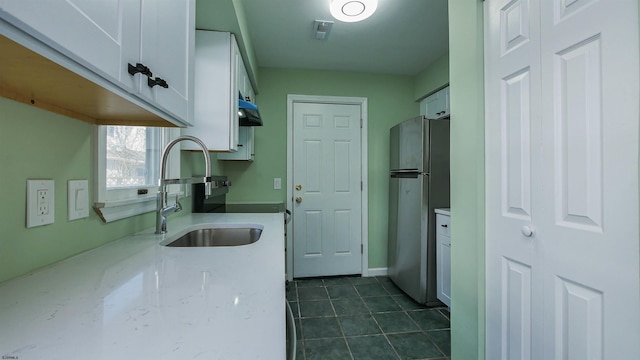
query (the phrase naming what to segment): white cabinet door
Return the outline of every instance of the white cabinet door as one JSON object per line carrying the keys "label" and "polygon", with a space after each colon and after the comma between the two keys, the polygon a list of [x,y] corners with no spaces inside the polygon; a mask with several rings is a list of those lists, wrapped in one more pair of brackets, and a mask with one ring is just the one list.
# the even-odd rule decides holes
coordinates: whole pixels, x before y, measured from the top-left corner
{"label": "white cabinet door", "polygon": [[239,134],[238,149],[236,152],[222,153],[218,153],[217,158],[219,160],[253,161],[255,157],[254,146],[254,133],[255,127],[251,126],[239,126]]}
{"label": "white cabinet door", "polygon": [[441,100],[442,106],[440,112],[441,112],[439,116],[437,117],[441,117],[450,115],[450,88],[448,85],[447,87],[441,90]]}
{"label": "white cabinet door", "polygon": [[[242,61],[234,35],[227,32],[197,30],[195,36],[195,73],[194,80],[195,86],[194,97],[195,115],[192,127],[182,129],[182,134],[196,136],[203,140],[210,151],[237,151],[239,142],[238,95],[238,66]],[[182,150],[196,150],[199,149],[189,142],[182,142]]]}
{"label": "white cabinet door", "polygon": [[[131,101],[137,104],[142,97],[155,113],[158,109],[185,124],[189,124],[192,114],[193,47],[195,16],[195,0],[160,0],[154,1],[122,0],[24,0],[20,1],[3,1],[0,17],[35,38],[81,65],[136,97]],[[159,86],[149,86],[148,76],[130,73],[130,66],[144,65],[153,75],[152,80],[163,79],[166,83],[166,88]],[[165,83],[158,80],[152,84]]]}
{"label": "white cabinet door", "polygon": [[20,1],[4,1],[0,13],[1,18],[40,40],[84,66],[131,91],[134,87],[134,78],[127,73],[127,62],[135,65],[139,58],[140,36],[139,22],[140,18],[140,2],[124,0],[24,0]]}
{"label": "white cabinet door", "polygon": [[151,83],[146,77],[140,77],[140,94],[155,103],[161,108],[182,119],[190,119],[192,114],[190,98],[193,94],[192,82],[194,69],[192,56],[194,47],[195,28],[193,19],[195,19],[195,0],[153,0],[155,1],[142,1],[140,62],[150,68],[153,74]]}
{"label": "white cabinet door", "polygon": [[255,94],[247,70],[242,61],[240,61],[240,66],[238,72],[239,84],[238,82],[239,89],[245,101],[255,103]]}
{"label": "white cabinet door", "polygon": [[425,104],[425,114],[429,119],[433,119],[437,118],[436,113],[440,111],[440,98],[437,92],[422,100]]}
{"label": "white cabinet door", "polygon": [[486,359],[638,359],[640,351],[640,262],[638,218],[639,80],[638,0],[600,1],[490,0],[485,3],[486,175]]}
{"label": "white cabinet door", "polygon": [[243,100],[246,100],[246,95],[247,91],[245,85],[246,70],[241,56],[239,55],[236,59],[236,85],[238,89],[239,95],[241,95]]}
{"label": "white cabinet door", "polygon": [[430,119],[437,119],[449,115],[449,87],[447,87],[442,89],[422,100],[421,107],[424,107],[423,113]]}
{"label": "white cabinet door", "polygon": [[440,214],[436,214],[436,225],[437,261],[437,298],[450,308],[451,305],[451,249],[450,226],[451,228],[450,216]]}

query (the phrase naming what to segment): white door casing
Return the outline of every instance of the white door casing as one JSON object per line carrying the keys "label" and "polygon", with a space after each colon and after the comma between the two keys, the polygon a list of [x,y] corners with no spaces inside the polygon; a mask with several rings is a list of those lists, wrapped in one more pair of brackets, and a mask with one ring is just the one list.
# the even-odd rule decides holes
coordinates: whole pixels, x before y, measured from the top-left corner
{"label": "white door casing", "polygon": [[[367,255],[366,226],[366,99],[316,96],[288,95],[288,169],[287,186],[288,206],[292,211],[292,221],[289,225],[287,244],[288,278],[348,274],[366,274]],[[302,201],[296,202],[297,196]],[[301,190],[295,189],[298,184]]]}
{"label": "white door casing", "polygon": [[486,325],[486,359],[631,359],[640,356],[640,237],[638,231],[638,151],[639,146],[638,71],[638,5],[636,0],[603,1],[589,0],[563,1],[528,0],[498,1],[485,4],[486,158],[486,280],[487,308]]}

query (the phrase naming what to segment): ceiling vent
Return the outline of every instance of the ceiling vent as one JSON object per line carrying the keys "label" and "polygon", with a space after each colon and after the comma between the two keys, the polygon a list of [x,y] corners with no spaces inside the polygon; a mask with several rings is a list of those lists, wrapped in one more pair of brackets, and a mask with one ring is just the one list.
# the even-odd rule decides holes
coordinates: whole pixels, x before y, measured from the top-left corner
{"label": "ceiling vent", "polygon": [[333,21],[320,20],[315,20],[314,23],[314,34],[316,39],[321,40],[325,40],[327,39],[332,27],[333,23]]}

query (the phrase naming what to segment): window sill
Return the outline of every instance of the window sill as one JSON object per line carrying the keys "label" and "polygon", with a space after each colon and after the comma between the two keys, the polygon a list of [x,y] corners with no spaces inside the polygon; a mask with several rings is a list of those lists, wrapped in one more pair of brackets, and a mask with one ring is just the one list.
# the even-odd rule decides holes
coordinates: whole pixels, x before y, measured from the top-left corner
{"label": "window sill", "polygon": [[[140,198],[97,203],[94,204],[94,208],[96,212],[103,221],[103,222],[107,223],[147,213],[156,211],[157,201],[156,195],[153,195]],[[171,199],[177,196],[184,197],[184,193],[180,192],[178,193],[171,193],[167,196]]]}
{"label": "window sill", "polygon": [[[154,211],[156,210],[156,199],[146,200],[138,202],[119,205],[111,204],[113,203],[106,204],[102,203],[100,204],[96,203],[94,208],[96,212],[105,223],[107,223],[118,220]],[[100,207],[100,205],[105,205],[107,206]]]}

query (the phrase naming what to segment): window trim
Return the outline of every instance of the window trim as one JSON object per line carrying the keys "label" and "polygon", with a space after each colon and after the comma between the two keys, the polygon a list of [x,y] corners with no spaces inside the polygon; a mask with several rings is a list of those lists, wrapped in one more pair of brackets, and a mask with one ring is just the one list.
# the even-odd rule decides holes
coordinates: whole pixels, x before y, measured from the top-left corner
{"label": "window trim", "polygon": [[[94,173],[94,209],[105,223],[155,211],[156,209],[157,193],[159,189],[159,185],[121,188],[108,190],[106,184],[106,147],[107,125],[95,125],[94,130],[94,155],[95,160]],[[169,156],[167,174],[171,177],[180,177],[180,149],[173,149]],[[161,130],[159,152],[156,158],[160,159],[162,150],[170,140],[180,135],[180,130],[176,128],[152,128]],[[184,195],[180,190],[180,186],[174,186],[169,188],[169,196]],[[138,189],[146,189],[147,193],[143,195],[138,195]]]}

